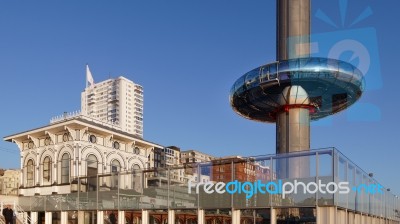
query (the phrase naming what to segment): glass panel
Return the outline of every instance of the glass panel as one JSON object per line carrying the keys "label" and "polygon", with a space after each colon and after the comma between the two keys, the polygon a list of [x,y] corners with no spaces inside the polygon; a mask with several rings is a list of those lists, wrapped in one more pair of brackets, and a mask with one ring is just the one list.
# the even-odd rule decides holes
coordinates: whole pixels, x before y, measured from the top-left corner
{"label": "glass panel", "polygon": [[246,74],[245,81],[247,88],[250,88],[256,86],[258,84],[260,69],[258,68],[256,69],[255,69],[251,71]]}
{"label": "glass panel", "polygon": [[46,195],[48,196],[44,196],[46,201],[45,206],[45,207],[47,211],[61,211],[61,203],[63,199],[63,196],[61,195]]}
{"label": "glass panel", "polygon": [[[355,182],[355,167],[353,164],[349,164],[348,169],[348,180],[350,189],[353,189],[351,188],[356,187]],[[347,196],[348,200],[348,209],[350,209],[355,210],[356,196],[356,192],[352,190],[351,190]]]}
{"label": "glass panel", "polygon": [[333,163],[332,152],[330,151],[326,151],[321,153],[319,151],[318,154],[318,176],[323,177],[329,177],[333,179],[333,173],[332,169],[333,167]]}
{"label": "glass panel", "polygon": [[[270,157],[264,158],[260,157],[262,158],[256,158],[254,162],[255,172],[257,184],[257,186],[263,186],[259,184],[267,185],[268,183],[274,179],[276,179],[276,175],[273,175],[271,158]],[[249,205],[256,207],[269,207],[271,204],[271,195],[267,192],[266,187],[262,187],[264,192],[260,192],[259,189],[250,200],[248,204]],[[234,205],[236,208],[236,202],[234,199]]]}
{"label": "glass panel", "polygon": [[97,190],[92,190],[92,188],[91,184],[95,183],[97,187],[97,177],[91,177],[89,178],[80,178],[80,188],[81,192],[79,192],[78,205],[80,210],[95,210],[99,206],[102,206],[97,203]]}
{"label": "glass panel", "polygon": [[[281,155],[273,160],[274,167],[277,172],[277,176],[278,180],[274,182],[274,185],[282,188],[282,192],[285,191],[287,192],[277,195],[272,198],[274,206],[314,206],[316,202],[316,195],[317,189],[315,176],[310,176],[310,162],[315,163],[315,158],[314,152],[310,152],[311,155],[297,154],[294,153],[289,155]],[[311,182],[314,182],[313,186],[308,184]],[[312,165],[315,167],[316,165]]]}
{"label": "glass panel", "polygon": [[[339,182],[347,182],[347,160],[343,157],[340,155],[338,155],[338,173],[336,181],[336,184],[339,184]],[[337,202],[336,200],[336,205],[345,208],[347,207],[347,194],[341,194],[337,193],[336,196]]]}
{"label": "glass panel", "polygon": [[228,182],[232,181],[232,168],[231,161],[222,161],[224,160],[213,163],[215,164],[202,164],[200,167],[200,175],[201,179],[208,179],[208,181],[200,183],[198,188],[199,206],[201,208],[227,208],[231,206],[231,201],[232,195],[226,191],[223,193],[217,193],[215,191],[218,187],[224,185],[219,183],[217,188],[216,182],[228,183]]}
{"label": "glass panel", "polygon": [[[362,211],[366,213],[370,212],[369,211],[369,195],[367,191],[368,190],[362,190],[362,193],[361,193],[363,200],[362,198],[363,204],[362,202],[363,206],[363,207]],[[367,188],[369,183],[368,177],[365,175],[363,175],[362,178],[362,183],[364,187],[365,185],[365,188]]]}
{"label": "glass panel", "polygon": [[347,63],[339,63],[339,67],[340,71],[338,74],[337,79],[340,80],[347,82],[348,82],[352,79],[354,68],[353,66]]}
{"label": "glass panel", "polygon": [[[169,169],[170,175],[170,181],[169,196],[170,208],[182,208],[180,209],[187,208],[197,208],[198,204],[198,196],[195,191],[196,187],[195,186],[199,183],[195,181],[194,175],[198,177],[197,169],[197,165],[193,164],[192,168],[186,167],[188,168],[177,168],[173,169],[173,168]],[[189,195],[189,185],[194,187],[192,192],[192,188]]]}
{"label": "glass panel", "polygon": [[312,58],[302,58],[304,59],[299,59],[300,65],[300,69],[305,72],[312,72],[312,73],[320,70],[319,61],[316,60]]}
{"label": "glass panel", "polygon": [[269,67],[270,66],[266,65],[260,68],[260,76],[261,82],[265,82],[269,80]]}
{"label": "glass panel", "polygon": [[143,196],[141,202],[142,208],[157,209],[164,209],[168,208],[168,171],[163,169],[153,169],[149,170],[142,171],[145,179],[145,186],[143,190]]}
{"label": "glass panel", "polygon": [[[258,199],[258,195],[255,195],[255,188],[254,184],[256,181],[256,173],[255,169],[257,165],[253,159],[246,159],[236,158],[233,164],[233,180],[236,184],[229,188],[230,189],[235,191],[232,196],[233,196],[233,202],[235,207],[240,208],[246,208],[255,206]],[[227,167],[230,168],[231,164]]]}
{"label": "glass panel", "polygon": [[[329,183],[334,181],[333,174],[333,162],[332,151],[326,151],[322,152],[318,152],[318,182],[322,182],[320,183],[326,185]],[[318,205],[322,206],[333,205],[334,203],[334,195],[327,192],[327,193],[318,192],[317,194],[318,198]]]}
{"label": "glass panel", "polygon": [[289,62],[287,61],[283,61],[279,63],[278,68],[279,72],[278,74],[278,78],[280,81],[284,81],[289,79],[290,77],[290,71]]}
{"label": "glass panel", "polygon": [[279,65],[278,69],[279,73],[283,73],[288,72],[290,71],[289,66],[289,62],[287,61],[280,61],[278,67]]}
{"label": "glass panel", "polygon": [[[356,191],[355,202],[356,200],[355,209],[357,211],[363,211],[363,200],[362,193],[358,191]],[[357,168],[356,167],[355,184],[356,186],[360,186],[362,183],[362,175],[361,171]]]}
{"label": "glass panel", "polygon": [[274,64],[270,64],[269,67],[269,76],[270,80],[278,78],[277,77],[277,63],[272,63]]}
{"label": "glass panel", "polygon": [[239,93],[243,92],[244,91],[243,87],[244,87],[245,80],[245,76],[240,77],[236,82],[235,85],[235,91]]}
{"label": "glass panel", "polygon": [[61,205],[61,209],[62,211],[69,210],[78,210],[78,194],[76,191],[75,193],[71,193],[69,194],[63,195],[63,197]]}

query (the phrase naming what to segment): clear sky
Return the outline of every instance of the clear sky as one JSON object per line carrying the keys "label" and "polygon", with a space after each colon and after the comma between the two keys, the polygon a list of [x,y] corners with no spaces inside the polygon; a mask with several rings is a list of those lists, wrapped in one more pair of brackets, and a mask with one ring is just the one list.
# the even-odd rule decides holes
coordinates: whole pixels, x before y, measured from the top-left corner
{"label": "clear sky", "polygon": [[[80,93],[85,86],[85,64],[89,63],[95,82],[122,75],[144,86],[144,139],[164,145],[175,145],[184,149],[194,149],[218,156],[272,154],[275,150],[275,125],[259,123],[241,118],[232,111],[229,104],[229,90],[237,78],[259,65],[275,61],[275,0],[211,0],[81,1],[0,1],[0,93],[1,99],[0,136],[5,136],[48,124],[50,117],[80,108]],[[335,146],[367,172],[373,172],[378,180],[400,194],[400,140],[399,93],[400,73],[397,68],[400,49],[399,39],[400,1],[359,0],[313,0],[312,15],[313,41],[318,41],[320,54],[327,54],[332,44],[349,38],[361,43],[369,53],[374,73],[366,75],[367,89],[359,103],[347,111],[313,124],[311,144],[313,148]],[[20,167],[19,155],[15,145],[0,141],[0,167],[7,168]],[[356,57],[351,60],[356,65],[366,59]],[[351,52],[342,52],[345,57],[351,58]],[[348,48],[359,49],[355,44]]]}

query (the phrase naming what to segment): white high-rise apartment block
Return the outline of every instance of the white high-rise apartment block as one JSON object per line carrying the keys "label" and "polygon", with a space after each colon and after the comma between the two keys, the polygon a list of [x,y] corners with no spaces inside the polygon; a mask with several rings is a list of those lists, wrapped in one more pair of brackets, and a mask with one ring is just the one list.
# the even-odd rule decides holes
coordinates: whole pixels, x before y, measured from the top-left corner
{"label": "white high-rise apartment block", "polygon": [[143,138],[143,87],[126,78],[121,76],[114,79],[108,79],[98,83],[94,83],[93,79],[88,67],[87,68],[87,81],[90,83],[81,94],[81,114],[90,118],[118,127],[123,131]]}

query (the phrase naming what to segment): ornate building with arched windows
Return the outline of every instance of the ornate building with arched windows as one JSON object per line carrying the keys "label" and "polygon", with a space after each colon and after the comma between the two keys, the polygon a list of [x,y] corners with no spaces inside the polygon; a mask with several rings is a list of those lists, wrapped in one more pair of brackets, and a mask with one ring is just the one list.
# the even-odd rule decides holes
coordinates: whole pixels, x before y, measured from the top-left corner
{"label": "ornate building with arched windows", "polygon": [[96,180],[98,176],[145,169],[152,167],[153,153],[155,149],[162,149],[163,147],[157,144],[152,143],[132,135],[79,117],[68,119],[39,128],[5,137],[6,141],[17,143],[21,153],[20,196],[26,196],[60,194],[67,194],[76,191],[74,183],[78,181],[80,177],[88,177],[84,180],[80,180],[88,190],[94,190],[99,187],[111,189],[118,185],[123,185],[127,188],[136,187],[138,191],[140,184],[134,182],[141,182],[136,178],[126,178],[118,182],[118,178],[105,178],[100,182]]}

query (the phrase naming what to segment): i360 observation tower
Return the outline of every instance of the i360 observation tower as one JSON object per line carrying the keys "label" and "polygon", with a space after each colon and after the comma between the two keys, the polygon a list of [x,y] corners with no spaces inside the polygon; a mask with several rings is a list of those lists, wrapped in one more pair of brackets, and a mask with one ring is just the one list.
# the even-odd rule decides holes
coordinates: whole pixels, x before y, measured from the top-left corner
{"label": "i360 observation tower", "polygon": [[[357,101],[362,96],[364,81],[361,71],[349,63],[335,59],[310,57],[310,0],[277,0],[277,48],[276,53],[277,61],[254,69],[245,74],[236,81],[231,89],[230,98],[230,103],[235,112],[248,119],[263,122],[276,123],[276,153],[281,154],[301,151],[310,149],[310,121],[319,119],[342,111]],[[307,175],[309,162],[299,158],[281,162],[279,166],[281,178],[293,178]]]}

